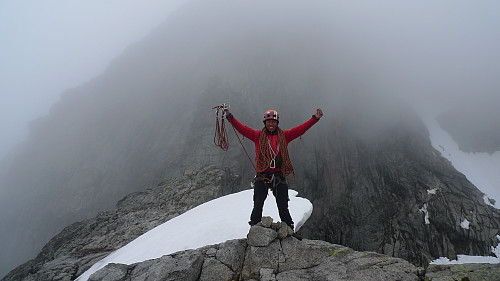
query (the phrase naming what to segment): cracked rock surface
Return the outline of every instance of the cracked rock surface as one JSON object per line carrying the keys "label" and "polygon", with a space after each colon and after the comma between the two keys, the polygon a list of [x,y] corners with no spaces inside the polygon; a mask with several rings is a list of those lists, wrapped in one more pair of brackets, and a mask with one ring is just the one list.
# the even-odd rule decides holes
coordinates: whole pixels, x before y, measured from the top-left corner
{"label": "cracked rock surface", "polygon": [[[149,278],[157,280],[178,280],[179,276],[184,280],[198,280],[202,281],[211,280],[421,280],[422,270],[404,260],[370,252],[358,252],[343,246],[317,240],[299,240],[292,236],[288,236],[282,239],[278,238],[276,231],[257,224],[250,229],[247,239],[230,240],[220,244],[207,246],[196,250],[189,250],[172,254],[161,258],[130,265],[122,265],[110,264],[93,274],[89,280],[95,281],[142,280]],[[274,235],[263,235],[273,230]],[[150,271],[149,275],[144,272],[145,267]],[[268,237],[274,237],[270,242]],[[252,245],[247,241],[253,241]]]}

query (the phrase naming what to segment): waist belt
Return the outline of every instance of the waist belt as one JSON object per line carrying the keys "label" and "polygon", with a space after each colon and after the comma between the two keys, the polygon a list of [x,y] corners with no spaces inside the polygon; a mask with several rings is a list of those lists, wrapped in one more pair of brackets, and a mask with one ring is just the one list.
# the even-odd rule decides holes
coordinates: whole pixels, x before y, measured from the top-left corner
{"label": "waist belt", "polygon": [[285,180],[281,171],[277,171],[275,172],[266,172],[258,174],[256,178],[259,180],[261,180],[265,183],[266,187],[272,190],[274,196],[276,196],[276,189],[277,185],[281,183],[282,180]]}

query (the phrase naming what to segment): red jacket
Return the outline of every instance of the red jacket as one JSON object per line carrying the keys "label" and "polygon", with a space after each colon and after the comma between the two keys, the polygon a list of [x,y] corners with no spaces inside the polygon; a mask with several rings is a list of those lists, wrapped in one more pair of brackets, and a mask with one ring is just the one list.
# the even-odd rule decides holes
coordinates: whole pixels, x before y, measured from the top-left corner
{"label": "red jacket", "polygon": [[[255,145],[256,157],[256,162],[257,162],[257,156],[259,152],[259,137],[262,130],[255,130],[241,123],[234,117],[227,118],[237,131],[247,138],[253,141]],[[319,120],[312,116],[308,121],[298,126],[288,130],[283,131],[285,136],[287,147],[288,143],[304,134],[306,131],[319,121]],[[276,152],[278,145],[278,140],[277,129],[272,134],[266,130],[272,149]],[[269,168],[265,172],[281,171],[281,168]],[[278,152],[277,158],[281,156],[281,151]],[[256,167],[258,164],[256,163]]]}

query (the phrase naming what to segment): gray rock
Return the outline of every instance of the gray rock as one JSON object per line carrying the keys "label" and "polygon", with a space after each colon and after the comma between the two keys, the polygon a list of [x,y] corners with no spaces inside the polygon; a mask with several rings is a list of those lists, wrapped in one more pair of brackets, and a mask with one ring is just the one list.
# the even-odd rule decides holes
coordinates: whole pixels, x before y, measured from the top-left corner
{"label": "gray rock", "polygon": [[260,271],[260,281],[276,281],[276,275],[274,274],[274,270],[269,268],[261,268]]}
{"label": "gray rock", "polygon": [[213,248],[211,248],[206,251],[206,255],[212,257],[216,255],[217,251],[217,249]]}
{"label": "gray rock", "polygon": [[456,264],[454,265],[430,265],[427,269],[425,276],[425,280],[429,281],[468,280],[472,281],[473,280],[493,280],[497,281],[500,280],[500,264]]}
{"label": "gray rock", "polygon": [[177,253],[159,258],[159,259],[150,260],[137,264],[130,273],[131,280],[140,280],[149,281],[162,280],[167,281],[186,280],[191,280],[196,281],[200,275],[201,270],[204,258],[200,252],[195,250],[189,250]]}
{"label": "gray rock", "polygon": [[248,235],[247,233],[247,243],[252,246],[259,247],[263,247],[268,245],[276,238],[278,234],[272,229],[263,227],[256,225],[255,225],[250,228]]}
{"label": "gray rock", "polygon": [[284,262],[280,262],[279,269],[281,271],[286,271],[296,269],[309,268],[320,264],[324,259],[330,255],[330,252],[339,253],[346,253],[351,250],[349,248],[332,244],[322,241],[310,240],[304,239],[300,241],[292,237],[288,237],[281,241],[282,252],[285,258]]}
{"label": "gray rock", "polygon": [[273,223],[273,219],[272,218],[268,216],[264,216],[264,218],[263,216],[261,220],[262,226],[263,226],[267,228],[271,227],[272,223]]}
{"label": "gray rock", "polygon": [[[416,273],[416,267],[403,260],[384,256],[378,254],[375,256],[369,253],[356,252],[349,248],[342,247],[344,250],[337,249],[330,252],[328,256],[319,264],[316,266],[308,268],[288,270],[281,272],[276,276],[276,280],[284,281],[289,280],[333,280],[331,281],[344,280],[368,281],[377,280],[391,280],[414,281],[421,280]],[[322,249],[329,251],[332,246],[327,247]]]}
{"label": "gray rock", "polygon": [[282,239],[288,236],[293,234],[293,230],[285,223],[282,223],[280,229],[279,227],[277,234],[278,232],[278,238]]}
{"label": "gray rock", "polygon": [[128,270],[129,267],[127,265],[121,264],[110,263],[100,270],[94,273],[90,276],[88,280],[91,281],[123,281],[127,280]]}
{"label": "gray rock", "polygon": [[281,253],[281,246],[279,240],[276,239],[266,247],[259,247],[249,246],[246,251],[244,265],[243,263],[242,278],[245,279],[252,279],[250,278],[258,279],[260,275],[260,268],[270,268],[277,273],[279,261]]}
{"label": "gray rock", "polygon": [[225,281],[234,280],[233,277],[237,275],[229,268],[218,260],[212,258],[208,258],[204,261],[200,276],[199,281]]}
{"label": "gray rock", "polygon": [[277,232],[278,232],[281,227],[282,223],[280,222],[275,222],[277,223],[272,223],[271,226],[271,228]]}
{"label": "gray rock", "polygon": [[[404,260],[372,252],[358,252],[347,247],[318,240],[298,240],[293,237],[282,239],[274,239],[268,246],[247,246],[246,239],[232,240],[216,245],[209,245],[197,250],[189,250],[172,254],[161,258],[127,266],[123,265],[109,265],[92,275],[93,281],[150,280],[252,280],[271,281],[284,280],[288,281],[301,280],[350,280],[354,281],[385,280],[418,281],[424,277],[422,270]],[[438,269],[434,272],[443,276],[454,274],[450,271],[443,275]],[[213,249],[217,249],[216,257],[211,253]],[[496,276],[492,274],[484,276]]]}
{"label": "gray rock", "polygon": [[243,265],[247,244],[246,239],[240,239],[238,240],[230,240],[220,244],[219,249],[216,254],[216,258],[221,262],[227,266],[233,271],[240,274]]}

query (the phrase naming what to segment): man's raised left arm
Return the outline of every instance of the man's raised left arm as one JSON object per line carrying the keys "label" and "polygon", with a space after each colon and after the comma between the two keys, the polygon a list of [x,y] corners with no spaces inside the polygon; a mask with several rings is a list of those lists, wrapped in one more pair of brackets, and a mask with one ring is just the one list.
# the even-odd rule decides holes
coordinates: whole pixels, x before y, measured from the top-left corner
{"label": "man's raised left arm", "polygon": [[301,136],[302,135],[310,128],[315,124],[323,117],[323,113],[321,109],[319,107],[309,120],[302,124],[289,130],[285,130],[284,132],[288,142],[290,142],[296,138]]}

